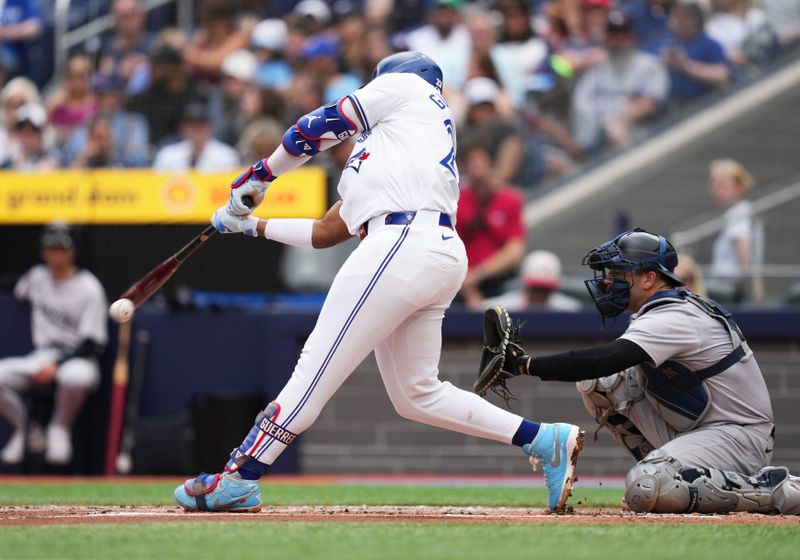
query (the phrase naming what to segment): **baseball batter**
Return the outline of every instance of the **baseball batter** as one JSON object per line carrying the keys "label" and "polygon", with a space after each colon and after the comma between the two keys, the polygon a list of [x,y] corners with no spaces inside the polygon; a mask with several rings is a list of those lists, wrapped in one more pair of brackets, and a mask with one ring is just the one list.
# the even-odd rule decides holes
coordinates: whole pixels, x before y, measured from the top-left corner
{"label": "baseball batter", "polygon": [[[628,329],[618,339],[603,346],[542,357],[529,357],[515,340],[508,346],[503,365],[484,368],[475,386],[478,393],[503,385],[508,378],[521,374],[535,375],[544,380],[576,381],[584,404],[601,428],[605,428],[640,461],[627,473],[625,500],[630,509],[640,512],[668,513],[745,511],[767,513],[800,514],[800,479],[791,476],[785,467],[770,467],[774,436],[773,414],[768,391],[758,363],[730,313],[716,303],[679,288],[683,283],[674,272],[679,257],[666,238],[638,229],[620,235],[588,252],[583,262],[595,271],[595,278],[586,283],[603,318],[612,318],[627,310],[633,313]],[[504,308],[487,310],[487,323],[505,324],[508,319]]]}
{"label": "baseball batter", "polygon": [[[313,423],[327,401],[370,352],[374,351],[385,387],[397,412],[404,417],[435,426],[522,447],[526,453],[544,463],[551,509],[560,510],[565,506],[574,478],[574,469],[583,436],[578,427],[566,424],[538,424],[492,405],[473,394],[438,379],[442,318],[466,275],[465,247],[452,226],[458,199],[458,172],[455,161],[456,135],[452,114],[441,94],[442,72],[431,59],[418,53],[403,52],[380,61],[369,84],[333,104],[304,115],[285,134],[282,146],[234,181],[229,204],[217,212],[211,221],[222,233],[241,232],[300,246],[322,246],[359,234],[363,240],[337,274],[289,382],[273,402],[263,410],[240,446],[233,451],[223,473],[199,476],[176,488],[174,497],[183,508],[222,511],[258,511],[262,504],[257,480],[293,440]],[[342,199],[323,220],[257,220],[244,196],[259,203],[268,184],[278,176],[307,161],[309,157],[353,135],[357,140],[338,187]]]}
{"label": "baseball batter", "polygon": [[99,381],[99,358],[107,341],[106,298],[101,284],[91,272],[75,267],[75,239],[68,225],[55,223],[46,227],[42,240],[42,257],[46,264],[33,266],[16,284],[14,294],[19,299],[30,302],[32,309],[31,325],[34,350],[26,356],[0,359],[0,415],[10,422],[15,432],[0,453],[0,459],[6,463],[19,463],[23,458],[25,446],[24,432],[26,411],[19,394],[33,385],[45,385],[56,381],[55,409],[46,433],[45,459],[52,464],[68,464],[72,457],[71,428],[88,394]]}

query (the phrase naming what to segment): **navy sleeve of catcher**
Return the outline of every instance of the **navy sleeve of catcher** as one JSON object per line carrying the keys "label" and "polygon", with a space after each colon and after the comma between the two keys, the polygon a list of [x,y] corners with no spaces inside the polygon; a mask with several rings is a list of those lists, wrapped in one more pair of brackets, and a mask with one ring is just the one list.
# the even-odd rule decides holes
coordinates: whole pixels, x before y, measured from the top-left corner
{"label": "navy sleeve of catcher", "polygon": [[573,382],[604,377],[644,362],[650,359],[649,355],[638,345],[628,340],[618,339],[609,343],[591,348],[576,350],[545,356],[533,358],[529,369],[529,373],[544,380],[566,381]]}

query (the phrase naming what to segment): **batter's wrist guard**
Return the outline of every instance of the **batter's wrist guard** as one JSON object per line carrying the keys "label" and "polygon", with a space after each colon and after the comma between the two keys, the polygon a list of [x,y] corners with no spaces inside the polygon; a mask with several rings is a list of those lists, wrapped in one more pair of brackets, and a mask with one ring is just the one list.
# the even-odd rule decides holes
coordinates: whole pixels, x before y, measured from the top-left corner
{"label": "batter's wrist guard", "polygon": [[482,396],[486,395],[490,390],[503,398],[507,404],[513,395],[508,388],[506,382],[510,378],[529,373],[531,358],[521,346],[520,335],[520,325],[514,325],[506,309],[498,305],[485,311],[483,332],[484,336],[484,345],[481,357],[478,377],[473,387],[474,392]]}
{"label": "batter's wrist guard", "polygon": [[235,189],[240,187],[249,180],[253,180],[264,184],[264,190],[266,186],[277,178],[271,171],[267,163],[266,159],[262,159],[254,165],[250,167],[232,182],[231,187]]}

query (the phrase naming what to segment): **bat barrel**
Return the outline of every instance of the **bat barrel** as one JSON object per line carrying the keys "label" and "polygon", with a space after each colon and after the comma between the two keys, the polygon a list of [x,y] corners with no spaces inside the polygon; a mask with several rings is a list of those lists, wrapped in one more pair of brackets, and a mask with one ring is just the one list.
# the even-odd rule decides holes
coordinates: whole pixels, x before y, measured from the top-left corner
{"label": "bat barrel", "polygon": [[168,281],[186,259],[190,256],[212,236],[217,231],[213,226],[209,226],[173,255],[149,272],[124,292],[120,298],[130,299],[137,308],[145,302]]}

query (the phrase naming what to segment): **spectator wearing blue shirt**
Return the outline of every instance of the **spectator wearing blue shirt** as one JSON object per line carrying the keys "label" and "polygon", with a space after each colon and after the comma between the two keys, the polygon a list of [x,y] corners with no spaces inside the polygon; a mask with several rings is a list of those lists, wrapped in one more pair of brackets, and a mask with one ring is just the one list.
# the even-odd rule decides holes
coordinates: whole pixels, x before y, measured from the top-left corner
{"label": "spectator wearing blue shirt", "polygon": [[62,165],[86,168],[111,167],[143,167],[150,162],[148,121],[140,114],[122,110],[125,82],[122,78],[98,74],[94,80],[93,87],[98,103],[98,115],[74,133],[62,152]]}
{"label": "spectator wearing blue shirt", "polygon": [[4,67],[10,76],[25,75],[29,60],[29,47],[43,32],[43,22],[35,0],[6,0],[0,3],[0,66]]}
{"label": "spectator wearing blue shirt", "polygon": [[670,10],[675,0],[639,0],[626,3],[621,9],[631,19],[637,43],[641,49],[654,54],[668,42],[671,38],[668,22]]}
{"label": "spectator wearing blue shirt", "polygon": [[143,10],[140,0],[114,0],[111,12],[114,18],[114,30],[104,37],[100,48],[101,56],[99,67],[106,74],[119,76],[125,81],[127,93],[133,95],[144,89],[149,79],[149,60],[148,55],[152,51],[154,38],[152,34],[146,29],[146,14]]}
{"label": "spectator wearing blue shirt", "polygon": [[699,4],[678,2],[671,9],[669,23],[675,42],[664,46],[660,51],[661,58],[670,71],[671,85],[670,98],[681,103],[696,99],[729,82],[732,74],[722,47],[704,32],[704,14]]}

